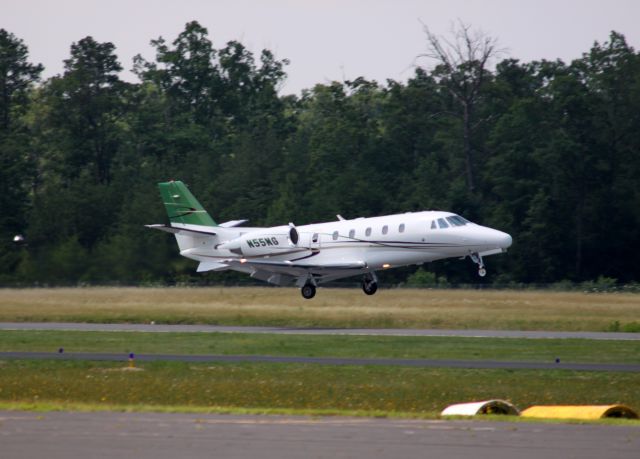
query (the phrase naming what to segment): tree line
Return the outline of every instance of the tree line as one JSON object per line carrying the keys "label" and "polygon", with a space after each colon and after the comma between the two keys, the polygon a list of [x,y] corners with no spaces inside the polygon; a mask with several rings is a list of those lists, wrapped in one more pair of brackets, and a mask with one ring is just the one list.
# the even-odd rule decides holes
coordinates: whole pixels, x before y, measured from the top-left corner
{"label": "tree line", "polygon": [[[494,42],[475,37],[463,26],[453,48],[427,30],[427,47],[435,65],[423,60],[406,82],[359,79],[316,85],[298,95],[280,95],[288,62],[265,49],[257,56],[236,40],[215,49],[206,28],[193,21],[172,42],[161,38],[151,41],[156,55],[151,61],[137,55],[133,64],[138,83],[121,80],[122,65],[111,42],[100,43],[89,36],[73,43],[62,73],[42,81],[43,66],[30,62],[25,42],[2,28],[0,34],[0,285],[63,285],[85,283],[118,283],[233,282],[235,274],[194,275],[195,264],[178,256],[172,237],[143,227],[166,219],[155,184],[168,179],[184,180],[217,221],[248,218],[252,225],[302,224],[333,219],[338,213],[348,218],[432,209],[452,210],[470,220],[509,232],[515,241],[508,254],[487,259],[490,274],[482,282],[494,284],[576,282],[607,277],[626,283],[639,280],[640,270],[635,258],[640,249],[640,55],[616,31],[567,65],[562,60],[523,62],[507,57],[489,68]],[[478,282],[473,263],[443,261],[424,266],[437,278],[452,283]],[[384,274],[388,283],[403,283],[415,267]],[[25,236],[22,245],[12,241],[16,234]]]}

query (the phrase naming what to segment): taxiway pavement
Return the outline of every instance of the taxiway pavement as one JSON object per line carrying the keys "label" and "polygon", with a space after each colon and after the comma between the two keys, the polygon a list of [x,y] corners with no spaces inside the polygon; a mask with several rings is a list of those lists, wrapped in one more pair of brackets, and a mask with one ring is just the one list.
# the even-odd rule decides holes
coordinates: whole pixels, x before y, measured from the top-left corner
{"label": "taxiway pavement", "polygon": [[640,447],[640,428],[635,426],[579,425],[474,421],[439,421],[327,417],[317,418],[285,416],[273,416],[95,412],[91,413],[50,412],[43,413],[0,411],[0,456],[4,459],[43,457],[50,459],[133,457],[141,459],[158,459],[182,457],[197,458],[334,458],[403,458],[407,457],[499,459],[517,457],[521,459],[548,458],[580,458],[584,459],[619,458],[637,458]]}
{"label": "taxiway pavement", "polygon": [[0,324],[0,330],[47,330],[70,331],[120,331],[143,332],[179,332],[220,333],[254,333],[277,334],[328,335],[352,335],[452,337],[489,338],[563,339],[616,340],[640,340],[640,333],[606,332],[570,332],[546,331],[480,330],[410,329],[369,329],[272,327],[236,326],[194,325],[134,324],[61,323],[49,322],[17,322],[11,323],[5,322]]}
{"label": "taxiway pavement", "polygon": [[[601,371],[614,372],[640,372],[640,364],[590,363],[580,363],[513,361],[430,359],[363,358],[311,357],[286,356],[248,355],[207,355],[185,354],[134,354],[135,359],[140,362],[159,361],[175,361],[195,363],[210,362],[231,362],[235,363],[246,362],[312,364],[329,365],[369,365],[402,366],[430,368],[500,369],[543,370]],[[127,362],[129,354],[117,353],[47,352],[10,352],[0,352],[0,359],[70,360],[107,361],[116,361]]]}

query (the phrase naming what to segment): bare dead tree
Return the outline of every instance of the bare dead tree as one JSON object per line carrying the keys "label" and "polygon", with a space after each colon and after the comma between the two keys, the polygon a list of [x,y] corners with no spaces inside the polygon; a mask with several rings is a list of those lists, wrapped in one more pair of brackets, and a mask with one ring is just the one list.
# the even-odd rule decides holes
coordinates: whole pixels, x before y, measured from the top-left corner
{"label": "bare dead tree", "polygon": [[490,61],[504,51],[497,48],[497,40],[479,30],[472,30],[470,25],[465,24],[459,20],[456,26],[452,26],[451,39],[436,35],[423,23],[423,28],[428,40],[428,51],[420,56],[433,59],[437,62],[433,75],[438,83],[447,90],[456,102],[460,105],[463,130],[463,146],[465,162],[465,173],[468,190],[473,193],[475,187],[474,152],[471,139],[474,128],[474,117],[476,105],[479,99],[482,86],[486,80]]}

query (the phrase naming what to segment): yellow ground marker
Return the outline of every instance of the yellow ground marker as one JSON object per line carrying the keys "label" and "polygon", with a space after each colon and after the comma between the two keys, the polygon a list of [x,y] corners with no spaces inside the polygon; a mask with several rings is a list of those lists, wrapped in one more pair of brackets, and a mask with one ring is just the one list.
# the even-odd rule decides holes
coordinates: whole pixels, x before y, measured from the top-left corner
{"label": "yellow ground marker", "polygon": [[638,414],[632,409],[624,405],[561,405],[557,406],[533,406],[526,409],[521,412],[522,417],[555,419],[584,419],[619,418],[638,419]]}

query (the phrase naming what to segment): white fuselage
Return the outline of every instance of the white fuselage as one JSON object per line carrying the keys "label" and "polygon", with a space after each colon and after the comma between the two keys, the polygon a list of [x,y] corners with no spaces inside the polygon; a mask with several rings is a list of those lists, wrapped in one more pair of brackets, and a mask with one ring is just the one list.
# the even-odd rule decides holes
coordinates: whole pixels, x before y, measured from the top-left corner
{"label": "white fuselage", "polygon": [[[368,218],[360,218],[297,226],[297,241],[293,241],[289,232],[293,225],[270,228],[216,227],[216,234],[198,237],[176,235],[182,255],[202,262],[199,271],[230,269],[248,273],[260,279],[279,284],[285,284],[287,280],[296,280],[300,286],[310,277],[314,277],[314,282],[319,283],[363,273],[371,273],[378,270],[428,262],[453,257],[478,256],[482,268],[481,257],[506,251],[512,241],[510,236],[503,232],[469,222],[450,212],[434,211],[425,211]],[[192,229],[191,225],[172,225]]]}

